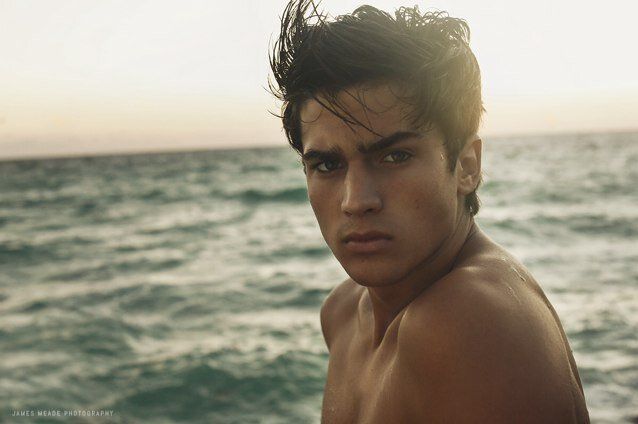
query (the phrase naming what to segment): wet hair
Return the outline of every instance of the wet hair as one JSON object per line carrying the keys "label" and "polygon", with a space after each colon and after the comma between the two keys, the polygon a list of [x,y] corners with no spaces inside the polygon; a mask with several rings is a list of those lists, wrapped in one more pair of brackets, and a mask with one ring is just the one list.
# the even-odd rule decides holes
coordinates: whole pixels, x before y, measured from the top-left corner
{"label": "wet hair", "polygon": [[[314,99],[350,126],[359,125],[373,132],[369,127],[352,116],[338,100],[338,93],[363,84],[398,83],[406,94],[397,94],[397,98],[409,106],[409,119],[416,128],[431,128],[435,124],[443,135],[450,171],[454,171],[459,154],[468,138],[478,131],[483,110],[481,95],[480,70],[476,59],[469,46],[470,31],[466,21],[450,17],[446,12],[420,12],[417,6],[399,8],[393,16],[372,6],[364,5],[347,14],[332,19],[318,10],[313,0],[290,0],[281,18],[281,32],[270,53],[270,61],[274,82],[269,78],[270,91],[283,103],[280,117],[289,143],[299,154],[303,152],[301,136],[301,109],[306,100]],[[466,209],[473,215],[477,214],[480,204],[475,190],[465,198]],[[359,96],[358,101],[365,107]]]}

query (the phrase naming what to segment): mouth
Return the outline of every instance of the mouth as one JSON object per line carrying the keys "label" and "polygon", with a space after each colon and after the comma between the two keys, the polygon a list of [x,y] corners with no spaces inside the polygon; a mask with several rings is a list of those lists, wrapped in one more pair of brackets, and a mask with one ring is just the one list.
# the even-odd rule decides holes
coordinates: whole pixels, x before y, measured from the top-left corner
{"label": "mouth", "polygon": [[359,233],[356,232],[350,233],[343,238],[344,245],[347,250],[353,253],[376,253],[384,250],[388,248],[391,242],[392,238],[390,235],[380,232],[374,231]]}

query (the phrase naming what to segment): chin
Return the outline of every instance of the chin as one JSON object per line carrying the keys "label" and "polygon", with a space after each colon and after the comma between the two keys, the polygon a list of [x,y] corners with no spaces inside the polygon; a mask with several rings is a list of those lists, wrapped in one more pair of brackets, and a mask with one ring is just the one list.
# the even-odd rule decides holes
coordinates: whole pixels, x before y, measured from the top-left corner
{"label": "chin", "polygon": [[359,261],[350,260],[346,262],[340,262],[348,275],[358,284],[367,287],[376,287],[389,286],[396,283],[401,280],[404,276],[397,268],[396,264],[385,264],[380,261],[375,262],[373,258]]}

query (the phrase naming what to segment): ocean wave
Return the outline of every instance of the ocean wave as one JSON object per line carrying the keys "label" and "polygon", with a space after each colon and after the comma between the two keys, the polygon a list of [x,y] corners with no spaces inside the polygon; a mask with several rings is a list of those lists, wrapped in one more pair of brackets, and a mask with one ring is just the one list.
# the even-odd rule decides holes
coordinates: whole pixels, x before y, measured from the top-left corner
{"label": "ocean wave", "polygon": [[179,305],[188,300],[185,290],[181,290],[171,285],[150,285],[139,285],[126,291],[122,296],[117,296],[118,307],[121,311],[134,313],[139,312],[150,313],[158,311],[163,312],[172,307]]}
{"label": "ocean wave", "polygon": [[603,213],[565,213],[564,215],[548,214],[541,211],[523,216],[485,219],[486,225],[515,233],[533,236],[550,234],[559,231],[565,231],[575,234],[598,236],[612,236],[624,238],[631,238],[638,235],[638,217],[626,216],[613,216]]}
{"label": "ocean wave", "polygon": [[290,246],[284,248],[269,250],[265,252],[261,251],[251,256],[252,259],[257,260],[263,263],[273,263],[283,259],[302,258],[312,259],[326,257],[330,255],[331,253],[330,249],[326,246],[320,246],[302,247]]}
{"label": "ocean wave", "polygon": [[23,264],[34,264],[36,263],[66,261],[73,257],[73,251],[77,249],[77,246],[85,246],[97,243],[96,240],[83,237],[72,236],[56,239],[46,242],[32,242],[24,240],[10,240],[0,243],[0,264],[4,263]]}
{"label": "ocean wave", "polygon": [[34,321],[31,325],[12,328],[6,332],[3,338],[7,352],[19,352],[45,346],[52,352],[64,352],[75,356],[79,354],[117,356],[132,352],[132,348],[129,338],[136,338],[141,336],[144,331],[143,327],[128,323],[117,317],[98,316],[77,311],[61,310],[58,305],[47,310],[40,309],[36,312],[40,318]]}
{"label": "ocean wave", "polygon": [[[131,379],[131,370],[124,369],[127,385],[121,396],[102,407],[126,412],[131,418],[151,420],[168,418],[188,422],[228,422],[230,416],[238,422],[250,422],[250,416],[259,416],[265,419],[285,416],[293,422],[308,422],[308,412],[299,406],[309,401],[314,401],[317,394],[322,392],[327,356],[303,351],[289,351],[270,359],[257,352],[246,353],[233,349],[224,349],[201,357],[187,356],[136,365],[139,369],[134,374],[144,378]],[[112,370],[111,374],[115,379],[123,370]],[[109,385],[125,382],[107,379]]]}
{"label": "ocean wave", "polygon": [[307,201],[307,191],[305,187],[297,187],[280,190],[270,191],[263,191],[256,189],[248,189],[232,197],[234,197],[250,204],[256,203],[271,202],[298,203]]}
{"label": "ocean wave", "polygon": [[15,219],[18,217],[12,216],[0,216],[0,228],[4,227],[6,225],[11,222],[18,222],[21,220],[19,219]]}
{"label": "ocean wave", "polygon": [[585,233],[595,235],[610,235],[630,238],[638,235],[638,219],[627,217],[611,217],[604,215],[592,215],[590,216],[582,216],[573,218],[569,220],[569,226],[574,232]]}
{"label": "ocean wave", "polygon": [[322,303],[331,290],[327,288],[325,289],[314,288],[309,289],[304,289],[299,293],[295,296],[289,299],[282,302],[282,306],[291,307],[307,307],[318,308]]}
{"label": "ocean wave", "polygon": [[106,280],[127,274],[148,273],[152,273],[164,271],[178,267],[185,263],[187,259],[177,258],[170,258],[155,260],[144,258],[133,260],[128,260],[111,263],[102,262],[93,266],[81,267],[68,271],[51,273],[46,276],[47,280],[52,281],[89,281]]}

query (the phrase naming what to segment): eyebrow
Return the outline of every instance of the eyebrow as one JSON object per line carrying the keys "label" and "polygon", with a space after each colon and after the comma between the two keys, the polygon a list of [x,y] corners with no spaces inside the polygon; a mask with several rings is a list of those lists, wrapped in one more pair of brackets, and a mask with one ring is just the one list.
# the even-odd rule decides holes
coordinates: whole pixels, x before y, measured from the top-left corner
{"label": "eyebrow", "polygon": [[[357,150],[361,153],[368,154],[380,151],[400,142],[411,138],[423,136],[422,133],[411,131],[399,131],[392,134],[367,145],[363,143],[359,143],[357,146]],[[302,154],[302,161],[309,161],[315,159],[326,159],[333,158],[340,154],[340,149],[335,147],[325,151],[310,149]]]}
{"label": "eyebrow", "polygon": [[387,136],[382,138],[368,145],[360,142],[357,146],[357,150],[363,154],[367,154],[377,152],[382,150],[395,144],[410,138],[417,137],[421,136],[422,134],[412,131],[399,131]]}

